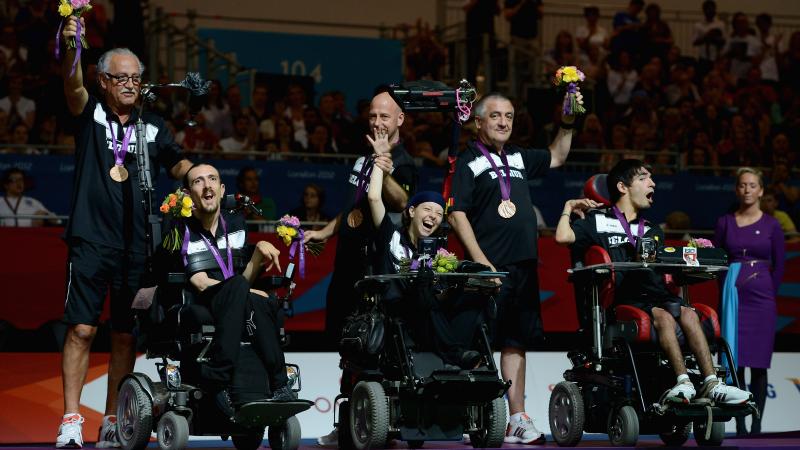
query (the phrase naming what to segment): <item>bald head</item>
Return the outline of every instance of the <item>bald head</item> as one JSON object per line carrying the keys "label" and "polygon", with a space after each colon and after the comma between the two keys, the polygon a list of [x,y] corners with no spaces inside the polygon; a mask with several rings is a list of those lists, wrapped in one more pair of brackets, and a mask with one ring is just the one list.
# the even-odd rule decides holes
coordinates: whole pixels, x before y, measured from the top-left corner
{"label": "bald head", "polygon": [[396,143],[399,139],[399,129],[404,120],[404,114],[399,106],[388,92],[382,92],[374,97],[370,103],[369,120],[371,130],[382,130],[387,131],[390,143]]}

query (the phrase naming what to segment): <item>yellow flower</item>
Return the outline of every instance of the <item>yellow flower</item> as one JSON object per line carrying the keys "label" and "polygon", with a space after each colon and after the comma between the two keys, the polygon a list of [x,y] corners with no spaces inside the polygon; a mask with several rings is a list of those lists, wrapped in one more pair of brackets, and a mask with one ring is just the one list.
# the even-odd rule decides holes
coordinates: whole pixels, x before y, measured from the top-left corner
{"label": "yellow flower", "polygon": [[193,205],[192,199],[188,196],[184,196],[181,201],[183,208],[191,208]]}
{"label": "yellow flower", "polygon": [[62,0],[58,8],[58,10],[59,14],[63,17],[67,17],[71,15],[73,13],[73,9],[71,5],[66,1]]}
{"label": "yellow flower", "polygon": [[573,66],[564,67],[563,74],[563,80],[568,83],[575,82],[579,81],[578,73],[577,72],[577,68]]}
{"label": "yellow flower", "polygon": [[287,246],[291,245],[292,239],[290,236],[286,235],[282,236],[284,244]]}
{"label": "yellow flower", "polygon": [[190,208],[182,208],[180,212],[183,217],[190,217],[192,214],[192,212]]}
{"label": "yellow flower", "polygon": [[288,229],[286,234],[290,237],[293,237],[297,235],[298,233],[296,229],[291,227],[287,227]]}
{"label": "yellow flower", "polygon": [[282,238],[285,236],[286,236],[286,229],[288,228],[282,225],[279,225],[276,229],[277,234]]}

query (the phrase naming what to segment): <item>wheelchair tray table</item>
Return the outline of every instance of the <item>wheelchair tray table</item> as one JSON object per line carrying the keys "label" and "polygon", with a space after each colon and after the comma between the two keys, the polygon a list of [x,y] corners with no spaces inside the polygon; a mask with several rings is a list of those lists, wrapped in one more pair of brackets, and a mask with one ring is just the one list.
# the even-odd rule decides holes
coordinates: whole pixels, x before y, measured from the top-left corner
{"label": "wheelchair tray table", "polygon": [[719,273],[729,270],[727,266],[711,265],[706,265],[690,266],[685,264],[667,263],[621,262],[597,264],[568,269],[567,272],[571,274],[600,273],[615,271],[625,272],[625,271],[648,270],[652,270],[659,273],[670,274],[674,276],[679,285],[685,285],[697,283],[715,279]]}
{"label": "wheelchair tray table", "polygon": [[294,401],[267,401],[247,403],[241,406],[235,415],[235,422],[240,425],[247,428],[262,428],[266,426],[270,426],[279,425],[289,418],[301,412],[308,410],[314,403],[307,400],[296,400]]}
{"label": "wheelchair tray table", "polygon": [[[483,287],[496,287],[491,280],[497,278],[503,278],[507,276],[509,272],[495,272],[485,271],[483,272],[470,273],[456,272],[431,272],[426,275],[434,279],[454,281],[466,280],[468,286]],[[407,272],[403,273],[374,275],[366,275],[363,280],[373,280],[379,282],[386,283],[393,280],[413,280],[419,277],[419,272]]]}

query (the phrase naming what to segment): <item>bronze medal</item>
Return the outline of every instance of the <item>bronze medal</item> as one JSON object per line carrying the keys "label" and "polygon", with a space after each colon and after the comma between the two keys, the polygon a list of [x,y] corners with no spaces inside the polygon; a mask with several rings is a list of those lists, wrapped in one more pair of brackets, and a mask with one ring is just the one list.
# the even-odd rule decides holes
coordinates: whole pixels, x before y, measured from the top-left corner
{"label": "bronze medal", "polygon": [[502,217],[506,219],[510,218],[514,216],[516,212],[516,207],[511,200],[502,200],[498,207],[498,214]]}
{"label": "bronze medal", "polygon": [[117,182],[123,182],[128,179],[128,173],[127,169],[123,166],[115,165],[109,170],[109,174],[112,179]]}
{"label": "bronze medal", "polygon": [[358,209],[354,209],[350,211],[347,217],[347,224],[352,228],[358,228],[361,224],[363,220],[363,216],[362,212]]}

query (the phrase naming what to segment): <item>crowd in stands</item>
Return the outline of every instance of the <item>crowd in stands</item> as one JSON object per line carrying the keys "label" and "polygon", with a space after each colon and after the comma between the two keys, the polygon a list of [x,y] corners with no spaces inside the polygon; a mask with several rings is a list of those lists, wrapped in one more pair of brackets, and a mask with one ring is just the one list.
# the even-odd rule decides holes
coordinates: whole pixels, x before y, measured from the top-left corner
{"label": "crowd in stands", "polygon": [[[654,165],[654,174],[672,174],[680,170],[709,175],[728,175],[732,166],[765,166],[779,208],[795,218],[800,191],[789,182],[796,165],[795,147],[800,140],[800,30],[786,36],[772,32],[772,17],[765,13],[755,17],[727,10],[728,24],[718,18],[715,1],[702,2],[703,20],[696,23],[692,49],[678,48],[657,4],[631,0],[625,10],[615,13],[611,30],[598,24],[602,11],[591,5],[584,9],[585,23],[575,29],[558,31],[551,48],[533,49],[539,55],[537,64],[524,63],[546,75],[563,65],[576,65],[588,75],[582,88],[590,113],[582,120],[575,135],[570,162],[607,170],[623,157],[641,158]],[[368,131],[368,100],[358,100],[356,111],[349,111],[343,91],[324,92],[316,96],[298,83],[282,89],[266,84],[256,83],[250,92],[214,80],[207,100],[197,117],[190,117],[181,101],[154,105],[167,117],[177,139],[188,152],[216,158],[287,159],[286,153],[310,162],[339,163],[345,160],[327,157],[336,154],[361,154],[369,150],[364,136]],[[45,0],[30,0],[22,4],[13,0],[0,13],[0,153],[70,154],[74,144],[62,92],[61,64],[53,57],[59,16]],[[491,33],[489,42],[495,46],[493,18],[498,13],[510,22],[513,45],[524,45],[538,35],[538,28],[514,26],[518,21],[545,21],[539,0],[471,0],[465,7],[468,39],[474,39],[479,49],[482,34]],[[402,133],[405,144],[420,165],[444,167],[450,139],[450,118],[440,113],[408,114]],[[408,78],[439,77],[448,54],[428,25],[402,28]],[[111,32],[114,27],[103,1],[97,1],[86,19],[91,49],[83,55],[88,80],[93,80],[94,62],[102,49],[118,44]],[[560,120],[560,105],[555,105],[550,119],[535,123],[522,100],[517,102],[514,137],[521,144],[542,146],[551,141]],[[469,60],[470,76],[475,77],[479,62],[474,54]],[[198,124],[193,127],[185,126],[192,119]],[[522,91],[510,94],[522,99]]]}

